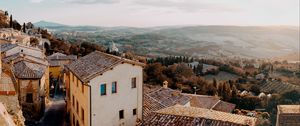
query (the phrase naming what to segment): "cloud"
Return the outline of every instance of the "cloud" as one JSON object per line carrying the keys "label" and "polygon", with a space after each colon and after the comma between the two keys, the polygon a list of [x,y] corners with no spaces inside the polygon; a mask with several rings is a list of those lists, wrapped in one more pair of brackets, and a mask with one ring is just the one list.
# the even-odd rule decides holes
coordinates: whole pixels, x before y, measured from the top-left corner
{"label": "cloud", "polygon": [[107,4],[118,3],[121,1],[119,0],[62,0],[63,2],[68,3],[83,4],[95,4],[100,3]]}
{"label": "cloud", "polygon": [[228,4],[216,3],[210,3],[197,0],[135,0],[135,3],[141,5],[145,6],[149,6],[161,8],[171,8],[181,10],[187,12],[207,11],[215,12],[219,12],[236,11],[240,10],[240,8],[232,6],[226,5]]}

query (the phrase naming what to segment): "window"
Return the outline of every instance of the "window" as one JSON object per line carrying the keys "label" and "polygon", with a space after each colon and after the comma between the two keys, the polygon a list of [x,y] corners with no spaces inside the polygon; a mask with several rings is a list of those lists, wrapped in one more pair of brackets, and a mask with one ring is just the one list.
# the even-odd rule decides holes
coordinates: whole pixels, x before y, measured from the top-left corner
{"label": "window", "polygon": [[84,93],[84,85],[83,83],[81,89],[82,87],[82,93]]}
{"label": "window", "polygon": [[112,93],[117,93],[117,82],[115,81],[116,82],[112,82]]}
{"label": "window", "polygon": [[73,125],[75,126],[75,117],[73,113]]}
{"label": "window", "polygon": [[133,109],[133,115],[136,115],[137,113],[137,109]]}
{"label": "window", "polygon": [[124,110],[120,110],[119,113],[119,119],[124,119]]}
{"label": "window", "polygon": [[74,108],[75,103],[74,94],[72,97],[72,102]]}
{"label": "window", "polygon": [[136,77],[132,78],[131,82],[132,88],[136,88]]}
{"label": "window", "polygon": [[84,123],[84,110],[85,109],[81,108],[81,114],[82,120]]}
{"label": "window", "polygon": [[31,93],[27,93],[26,96],[26,102],[29,103],[33,103],[33,94]]}
{"label": "window", "polygon": [[77,79],[78,78],[74,78],[77,80],[75,81],[78,88],[79,82]]}
{"label": "window", "polygon": [[[79,113],[79,108],[78,101],[76,101],[76,112]],[[78,115],[79,115],[79,114],[78,113]]]}
{"label": "window", "polygon": [[101,96],[104,95],[106,95],[106,84],[101,84],[100,88],[100,92]]}

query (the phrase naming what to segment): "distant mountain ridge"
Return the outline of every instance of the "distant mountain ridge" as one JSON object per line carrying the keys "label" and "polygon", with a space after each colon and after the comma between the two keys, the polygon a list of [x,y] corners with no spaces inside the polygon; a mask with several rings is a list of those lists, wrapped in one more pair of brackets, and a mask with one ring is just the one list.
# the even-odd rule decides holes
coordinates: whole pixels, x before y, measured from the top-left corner
{"label": "distant mountain ridge", "polygon": [[43,21],[41,21],[34,23],[34,26],[47,28],[48,27],[65,27],[69,25],[66,25],[58,23],[45,21],[41,20]]}

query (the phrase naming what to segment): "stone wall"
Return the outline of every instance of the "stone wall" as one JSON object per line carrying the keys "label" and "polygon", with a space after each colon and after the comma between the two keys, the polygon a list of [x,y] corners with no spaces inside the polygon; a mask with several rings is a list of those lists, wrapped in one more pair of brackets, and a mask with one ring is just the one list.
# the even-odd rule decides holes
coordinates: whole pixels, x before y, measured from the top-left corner
{"label": "stone wall", "polygon": [[4,105],[7,110],[7,111],[13,118],[14,123],[18,126],[25,126],[24,121],[25,123],[25,118],[23,117],[23,113],[19,104],[18,98],[17,95],[11,96],[0,95],[0,100]]}

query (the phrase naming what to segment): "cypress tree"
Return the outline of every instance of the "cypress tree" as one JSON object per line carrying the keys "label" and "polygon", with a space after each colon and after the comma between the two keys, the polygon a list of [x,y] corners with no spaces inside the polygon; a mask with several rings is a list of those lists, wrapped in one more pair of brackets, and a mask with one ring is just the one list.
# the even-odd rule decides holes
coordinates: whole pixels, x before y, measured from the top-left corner
{"label": "cypress tree", "polygon": [[25,23],[23,23],[23,32],[26,33],[26,30]]}
{"label": "cypress tree", "polygon": [[9,25],[10,23],[10,28],[13,28],[13,20],[12,22],[13,19],[11,14],[10,16],[10,21]]}

